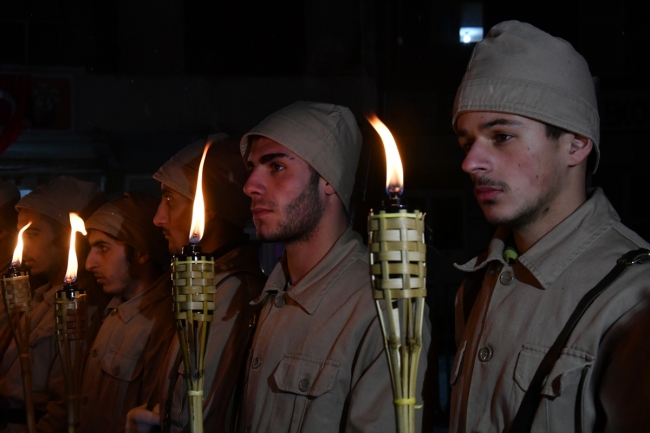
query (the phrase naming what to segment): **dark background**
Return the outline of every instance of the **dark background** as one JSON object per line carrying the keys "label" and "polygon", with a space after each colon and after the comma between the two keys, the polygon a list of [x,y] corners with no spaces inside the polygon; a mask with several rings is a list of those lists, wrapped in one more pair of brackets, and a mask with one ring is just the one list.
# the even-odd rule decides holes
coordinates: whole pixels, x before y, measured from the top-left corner
{"label": "dark background", "polygon": [[[239,137],[273,111],[296,100],[320,100],[349,106],[357,117],[365,139],[357,180],[355,226],[363,234],[368,210],[383,198],[384,157],[380,142],[362,115],[374,110],[395,134],[405,167],[405,198],[426,211],[429,229],[428,285],[440,372],[440,424],[444,425],[448,401],[446,379],[455,350],[453,339],[453,299],[461,277],[452,267],[453,262],[465,262],[486,246],[493,229],[485,223],[473,199],[470,183],[460,169],[461,155],[450,126],[453,98],[474,45],[459,43],[459,27],[478,9],[484,31],[507,18],[526,21],[570,42],[586,58],[597,81],[602,128],[600,169],[592,181],[603,188],[627,225],[650,239],[647,185],[649,180],[646,136],[650,120],[650,95],[648,70],[647,17],[640,1],[488,1],[478,2],[438,1],[296,0],[275,2],[170,0],[6,0],[0,3],[0,74],[23,74],[42,84],[32,96],[21,136],[0,158],[0,175],[27,191],[54,176],[65,173],[99,182],[111,198],[128,189],[158,190],[150,175],[181,147],[218,130]],[[266,269],[273,265],[278,249],[266,247],[262,255]]]}

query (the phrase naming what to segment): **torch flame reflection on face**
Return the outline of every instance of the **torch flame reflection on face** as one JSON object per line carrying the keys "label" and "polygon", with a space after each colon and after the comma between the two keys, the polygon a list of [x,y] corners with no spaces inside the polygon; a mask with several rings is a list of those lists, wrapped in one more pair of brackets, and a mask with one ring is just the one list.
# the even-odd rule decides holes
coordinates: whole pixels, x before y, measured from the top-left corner
{"label": "torch flame reflection on face", "polygon": [[85,237],[86,233],[84,220],[75,213],[70,212],[69,215],[71,228],[70,243],[68,261],[68,265],[64,281],[65,283],[70,284],[77,280],[78,264],[75,248],[75,238],[76,232],[81,232]]}
{"label": "torch flame reflection on face", "polygon": [[19,267],[22,261],[23,245],[23,241],[22,236],[24,232],[32,223],[31,221],[23,227],[18,233],[17,244],[13,255],[11,264],[15,267]]}
{"label": "torch flame reflection on face", "polygon": [[386,181],[386,189],[389,194],[402,194],[403,190],[403,169],[401,160],[396,143],[389,129],[381,122],[375,114],[370,114],[365,117],[381,137],[384,147],[386,155],[386,168],[387,172]]}
{"label": "torch flame reflection on face", "polygon": [[202,176],[205,159],[209,148],[212,142],[208,142],[205,146],[199,167],[197,179],[197,183],[196,192],[193,205],[192,220],[190,231],[189,242],[194,245],[200,241],[204,233],[205,217],[205,208],[202,190]]}

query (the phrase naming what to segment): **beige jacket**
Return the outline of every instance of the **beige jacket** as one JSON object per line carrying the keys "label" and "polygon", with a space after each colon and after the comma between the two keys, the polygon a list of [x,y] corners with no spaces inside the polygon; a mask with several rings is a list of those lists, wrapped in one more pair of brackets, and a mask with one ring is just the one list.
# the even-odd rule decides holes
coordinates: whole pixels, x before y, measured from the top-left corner
{"label": "beige jacket", "polygon": [[[247,245],[235,249],[215,260],[215,283],[217,287],[214,320],[210,325],[204,361],[205,371],[203,416],[204,420],[204,431],[213,433],[226,431],[235,407],[229,408],[246,357],[246,345],[249,339],[249,327],[254,311],[248,303],[259,295],[266,279],[259,266],[257,246]],[[176,362],[179,350],[178,337],[176,333],[166,357],[167,360],[159,378],[161,392],[160,397],[160,421],[162,426],[167,421],[171,432],[190,432],[187,389],[183,376],[184,364]],[[175,383],[170,390],[170,382]],[[170,410],[166,409],[170,402]]]}
{"label": "beige jacket", "polygon": [[124,431],[127,412],[132,408],[147,402],[157,390],[157,376],[176,328],[172,305],[172,294],[170,277],[166,272],[148,290],[123,303],[117,296],[111,300],[106,310],[106,317],[93,343],[86,365],[83,379],[80,424],[80,432],[94,433],[105,432],[117,433]]}
{"label": "beige jacket", "polygon": [[[56,290],[60,289],[61,285],[52,287],[48,284],[39,288],[34,292],[32,316],[31,320],[32,330],[30,337],[31,349],[32,386],[35,410],[48,413],[37,423],[38,431],[49,432],[60,431],[66,424],[65,389],[62,368],[58,355],[54,330],[54,300]],[[0,365],[0,397],[9,403],[12,408],[24,408],[24,393],[22,381],[22,374],[18,351],[13,338]],[[26,431],[25,426],[10,426],[8,431]]]}
{"label": "beige jacket", "polygon": [[[348,229],[337,241],[324,258],[295,286],[286,287],[287,282],[282,262],[277,265],[270,276],[263,293],[255,303],[263,305],[247,366],[247,379],[240,427],[244,432],[390,432],[396,430],[390,375],[371,287],[369,272],[368,253],[357,233]],[[427,366],[426,355],[430,340],[430,332],[428,326],[425,330],[425,348],[419,371],[422,379]]]}
{"label": "beige jacket", "polygon": [[[54,303],[55,293],[62,285],[52,287],[48,283],[34,291],[31,325],[32,331],[30,336],[31,346],[30,352],[32,376],[32,385],[35,410],[46,414],[38,421],[36,428],[39,433],[53,433],[65,430],[67,423],[67,411],[65,401],[65,387],[61,362],[58,353],[54,327]],[[11,408],[24,408],[24,394],[20,361],[15,343],[13,338],[0,364],[0,398],[8,402]],[[88,306],[88,316],[87,341],[91,341],[96,333],[101,315],[96,304]],[[88,292],[96,290],[96,286],[89,280],[82,278],[77,285]],[[2,433],[12,432],[26,432],[26,426],[10,424]],[[90,294],[91,299],[101,299],[100,295]]]}
{"label": "beige jacket", "polygon": [[[458,268],[467,273],[467,280],[459,292],[456,305],[458,351],[452,373],[451,432],[501,432],[509,429],[527,388],[540,362],[584,294],[596,285],[615,265],[617,259],[626,252],[640,247],[648,248],[648,244],[622,224],[602,191],[597,189],[584,204],[511,265],[505,262],[502,255],[509,234],[506,230],[498,229],[487,253]],[[650,264],[633,265],[595,301],[580,320],[546,382],[541,403],[532,428],[533,432],[572,432],[577,425],[580,431],[646,432],[650,423],[650,369],[647,365],[650,343],[646,335],[650,325]],[[471,314],[465,310],[474,285],[478,293]],[[477,278],[480,269],[486,271],[482,283]],[[468,319],[465,327],[464,318],[467,313]]]}

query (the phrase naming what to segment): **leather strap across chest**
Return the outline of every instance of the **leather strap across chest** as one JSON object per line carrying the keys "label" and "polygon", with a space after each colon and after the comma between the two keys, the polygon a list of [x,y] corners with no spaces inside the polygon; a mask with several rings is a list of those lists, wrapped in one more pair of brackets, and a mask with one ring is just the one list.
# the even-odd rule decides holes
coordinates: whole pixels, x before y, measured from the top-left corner
{"label": "leather strap across chest", "polygon": [[531,431],[533,421],[542,397],[541,392],[549,374],[558,359],[572,332],[581,318],[597,297],[608,287],[628,268],[632,265],[650,262],[650,251],[646,249],[637,249],[624,254],[617,262],[613,269],[594,287],[584,295],[577,305],[564,327],[538,367],[519,408],[511,427],[508,433],[527,433]]}

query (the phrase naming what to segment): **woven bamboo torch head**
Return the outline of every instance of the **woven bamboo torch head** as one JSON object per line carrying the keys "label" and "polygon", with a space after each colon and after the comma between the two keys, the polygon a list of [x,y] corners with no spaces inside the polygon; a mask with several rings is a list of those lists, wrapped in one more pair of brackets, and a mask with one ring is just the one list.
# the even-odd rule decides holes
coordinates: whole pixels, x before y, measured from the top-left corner
{"label": "woven bamboo torch head", "polygon": [[66,339],[83,341],[85,337],[87,320],[87,308],[85,291],[74,284],[77,278],[78,266],[78,262],[75,247],[76,233],[79,232],[86,236],[85,226],[82,219],[75,213],[70,213],[71,232],[67,270],[64,280],[64,286],[56,292],[54,301],[55,307],[55,319],[57,340],[62,340]]}
{"label": "woven bamboo torch head", "polygon": [[15,248],[10,268],[8,272],[2,276],[2,284],[3,294],[6,303],[7,313],[10,315],[15,312],[22,312],[31,311],[32,305],[32,301],[31,290],[29,282],[29,277],[27,273],[19,271],[20,265],[22,261],[23,243],[22,237],[24,232],[31,224],[31,221],[19,231],[16,248]]}
{"label": "woven bamboo torch head", "polygon": [[188,242],[188,245],[184,246],[180,255],[175,255],[172,259],[172,274],[174,298],[174,312],[177,320],[188,320],[209,322],[213,320],[215,304],[214,300],[216,291],[214,283],[214,258],[209,254],[203,253],[198,244],[203,236],[205,225],[205,209],[202,185],[202,178],[205,159],[211,142],[208,142],[204,149],[198,172],[196,192],[193,205],[192,220]]}

